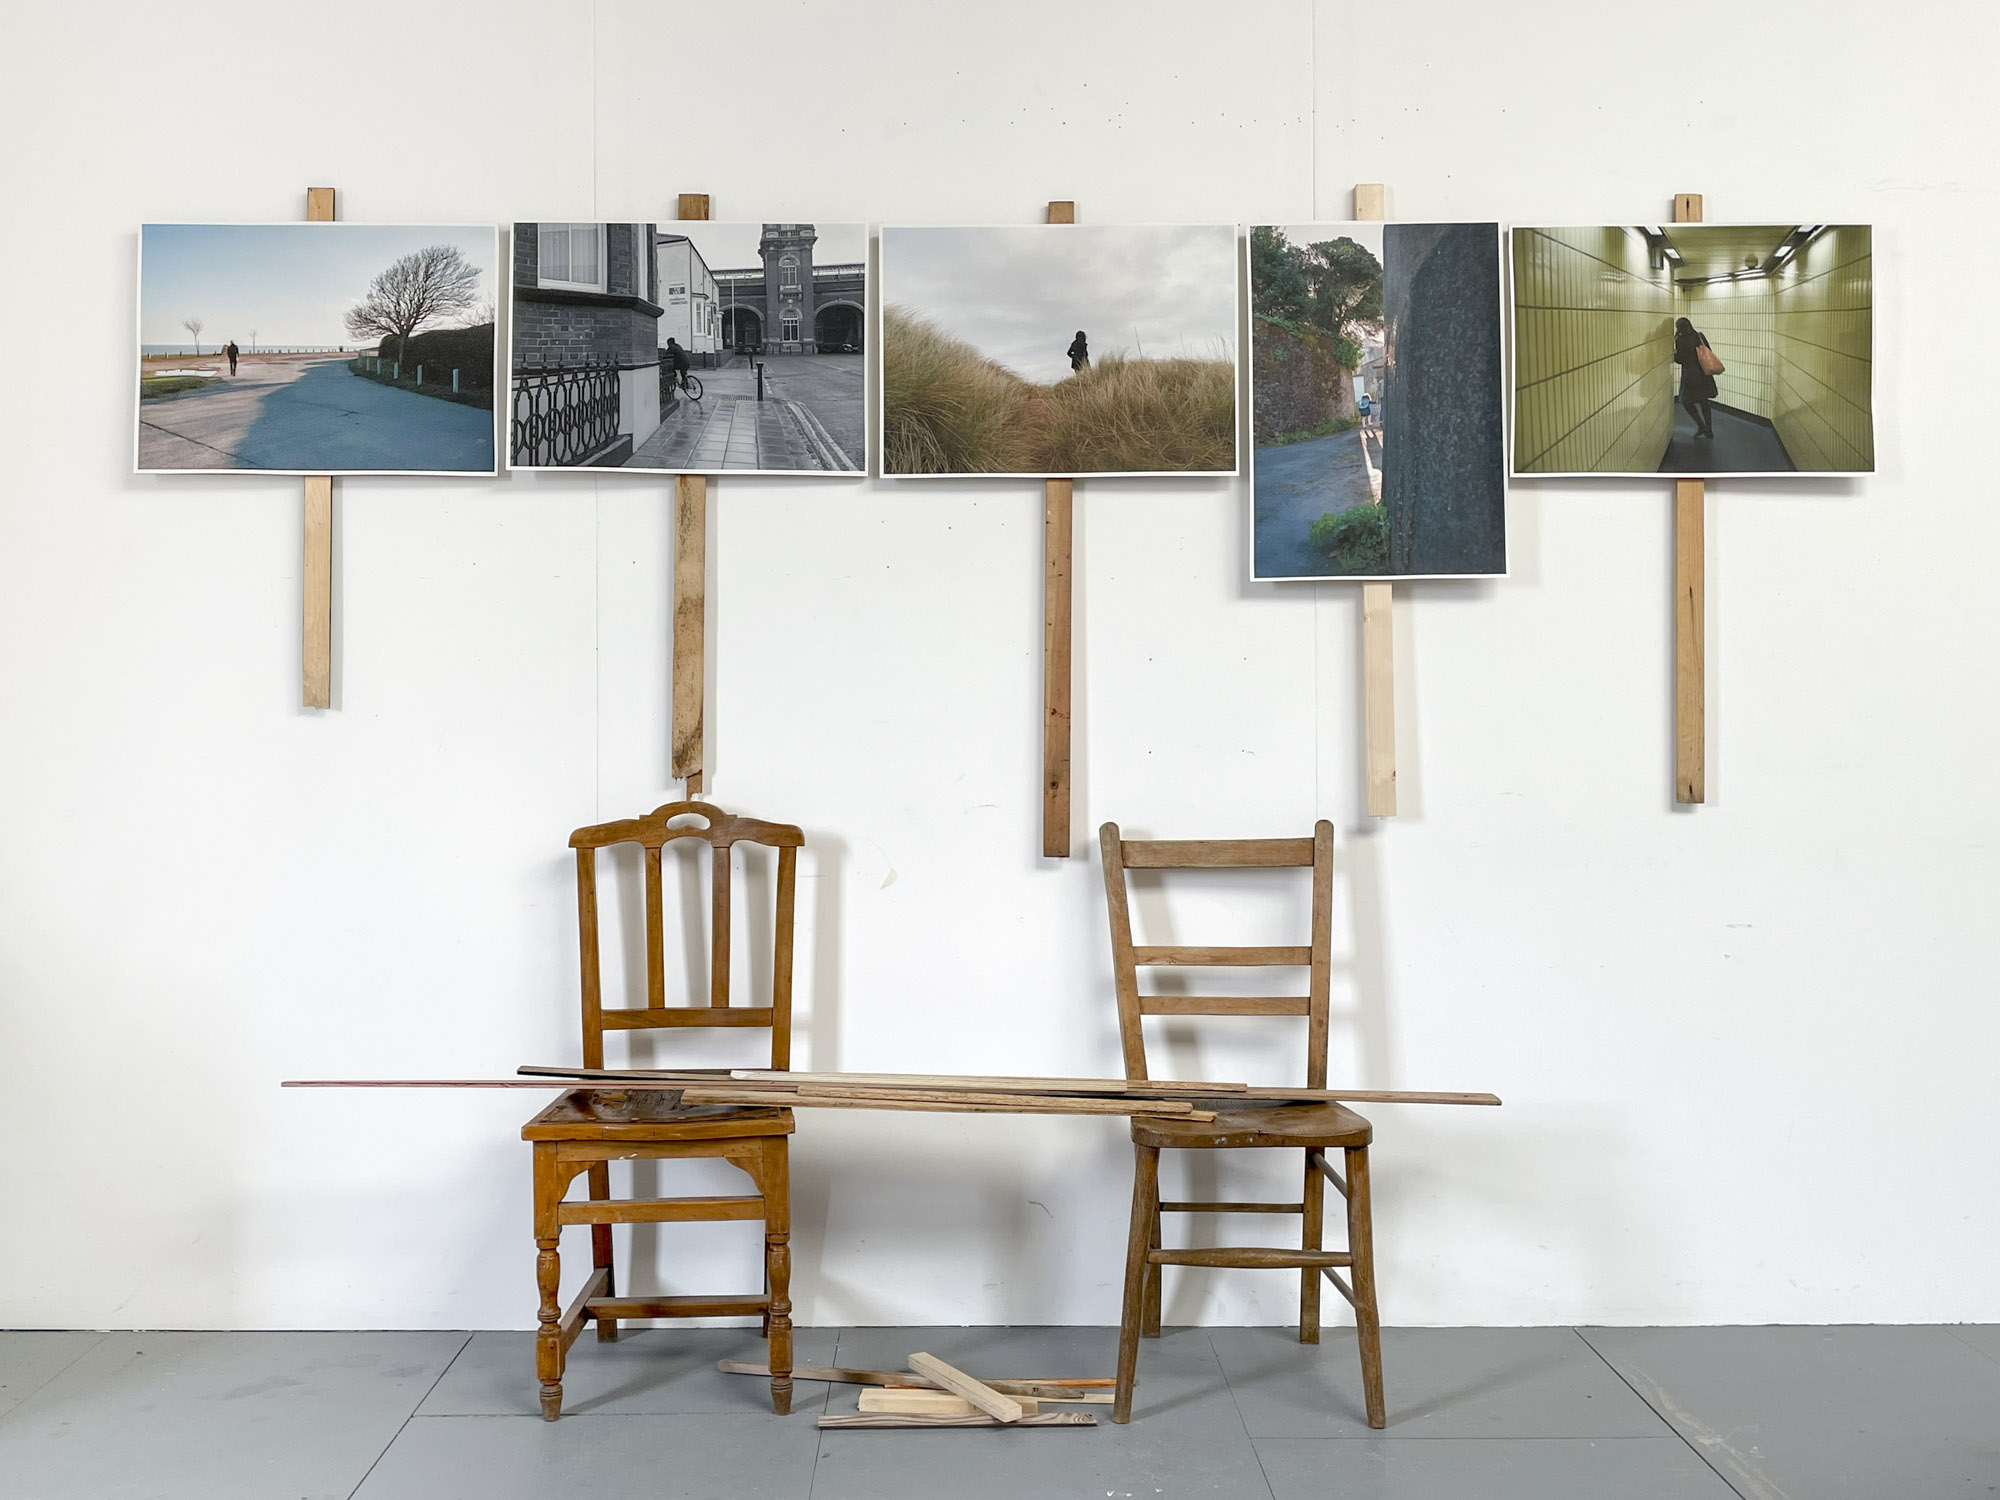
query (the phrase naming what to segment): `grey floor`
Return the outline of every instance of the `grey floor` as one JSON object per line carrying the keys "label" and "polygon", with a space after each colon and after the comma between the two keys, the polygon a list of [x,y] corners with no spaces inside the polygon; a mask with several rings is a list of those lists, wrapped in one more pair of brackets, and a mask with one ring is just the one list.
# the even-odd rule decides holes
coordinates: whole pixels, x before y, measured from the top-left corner
{"label": "grey floor", "polygon": [[[539,1420],[528,1333],[0,1333],[0,1496],[7,1500],[417,1500],[554,1496],[963,1500],[1218,1496],[1238,1500],[1477,1497],[1481,1500],[1921,1500],[2000,1493],[2000,1326],[1858,1326],[1671,1329],[1407,1329],[1384,1335],[1391,1426],[1378,1435],[1363,1424],[1351,1331],[1330,1329],[1316,1349],[1280,1329],[1177,1330],[1143,1347],[1135,1420],[1127,1427],[1001,1431],[818,1431],[817,1412],[854,1409],[856,1389],[805,1384],[792,1417],[771,1415],[762,1381],[718,1374],[717,1357],[762,1357],[754,1331],[646,1330],[602,1346],[586,1333],[573,1352],[563,1421]],[[1110,1373],[1117,1335],[1105,1328],[865,1328],[800,1332],[798,1360],[894,1367],[919,1348],[992,1377]]]}

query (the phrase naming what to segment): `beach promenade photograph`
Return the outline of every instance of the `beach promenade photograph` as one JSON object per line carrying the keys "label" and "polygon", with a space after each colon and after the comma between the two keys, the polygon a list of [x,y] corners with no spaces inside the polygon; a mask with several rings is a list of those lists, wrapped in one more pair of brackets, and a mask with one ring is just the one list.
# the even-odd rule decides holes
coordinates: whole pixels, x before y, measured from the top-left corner
{"label": "beach promenade photograph", "polygon": [[310,474],[495,472],[494,351],[496,232],[485,226],[385,226],[333,223],[248,225],[153,224],[141,230],[135,457],[139,471],[238,470]]}

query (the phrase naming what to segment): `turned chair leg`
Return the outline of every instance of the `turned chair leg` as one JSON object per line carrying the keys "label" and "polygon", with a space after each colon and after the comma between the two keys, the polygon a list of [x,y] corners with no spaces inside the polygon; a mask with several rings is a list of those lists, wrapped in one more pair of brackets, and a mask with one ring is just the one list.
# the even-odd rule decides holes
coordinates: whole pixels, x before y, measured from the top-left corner
{"label": "turned chair leg", "polygon": [[[603,1295],[610,1298],[616,1295],[615,1271],[613,1267],[612,1226],[608,1223],[591,1225],[594,1268],[605,1272]],[[604,1202],[610,1199],[609,1163],[597,1163],[588,1168],[588,1197],[594,1202]],[[596,1334],[600,1342],[616,1341],[619,1332],[617,1319],[596,1318]]]}
{"label": "turned chair leg", "polygon": [[562,1404],[562,1379],[565,1352],[561,1324],[563,1310],[560,1301],[559,1208],[570,1180],[563,1176],[553,1151],[540,1143],[535,1147],[533,1165],[533,1216],[537,1248],[538,1326],[535,1350],[542,1416],[551,1423],[559,1418]]}
{"label": "turned chair leg", "polygon": [[[1149,1258],[1147,1265],[1141,1329],[1141,1337],[1159,1338],[1161,1331],[1163,1267],[1151,1263]],[[1157,1249],[1162,1247],[1162,1214],[1159,1207],[1159,1193],[1155,1190],[1149,1241],[1149,1249]]]}
{"label": "turned chair leg", "polygon": [[791,1260],[789,1245],[789,1195],[787,1142],[780,1136],[766,1148],[764,1170],[759,1185],[765,1200],[767,1312],[768,1362],[773,1410],[780,1415],[790,1414],[793,1392],[793,1329],[789,1291]]}
{"label": "turned chair leg", "polygon": [[1115,1393],[1112,1414],[1113,1423],[1128,1423],[1130,1415],[1149,1264],[1148,1255],[1158,1215],[1158,1148],[1135,1144],[1135,1165]]}
{"label": "turned chair leg", "polygon": [[1348,1226],[1358,1345],[1361,1360],[1368,1425],[1377,1429],[1387,1426],[1381,1357],[1380,1325],[1375,1284],[1368,1154],[1366,1146],[1346,1149]]}
{"label": "turned chair leg", "polygon": [[[1318,1166],[1312,1150],[1305,1153],[1305,1170],[1302,1198],[1303,1207],[1302,1248],[1308,1251],[1320,1250],[1323,1245],[1325,1179]],[[1316,1267],[1306,1267],[1301,1271],[1299,1341],[1305,1344],[1317,1344],[1320,1340],[1321,1301],[1321,1271]]]}

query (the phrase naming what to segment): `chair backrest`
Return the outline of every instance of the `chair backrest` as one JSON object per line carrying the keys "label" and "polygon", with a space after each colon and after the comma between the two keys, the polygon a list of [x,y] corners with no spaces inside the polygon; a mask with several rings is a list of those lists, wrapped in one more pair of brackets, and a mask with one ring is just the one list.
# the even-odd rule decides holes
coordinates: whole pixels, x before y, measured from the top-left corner
{"label": "chair backrest", "polygon": [[[691,1027],[769,1028],[771,1035],[771,1069],[789,1069],[796,863],[803,836],[801,828],[732,815],[702,801],[668,803],[641,817],[577,829],[569,840],[576,852],[581,956],[584,1067],[602,1068],[604,1031]],[[625,842],[640,845],[644,879],[647,1006],[607,1010],[602,1007],[596,877],[596,850]],[[662,858],[665,845],[681,839],[698,839],[708,845],[711,870],[710,992],[706,1004],[666,1005]],[[771,1002],[765,1006],[734,1006],[730,1004],[732,847],[741,841],[775,849],[777,867]]]}
{"label": "chair backrest", "polygon": [[[1129,1079],[1145,1080],[1148,1076],[1142,1017],[1152,1015],[1307,1016],[1307,1088],[1326,1087],[1330,995],[1333,826],[1321,819],[1310,838],[1237,840],[1149,841],[1123,840],[1116,823],[1104,823],[1100,832],[1125,1070]],[[1277,867],[1311,868],[1311,942],[1305,946],[1134,946],[1125,871],[1133,869],[1245,870]],[[1223,967],[1298,967],[1308,969],[1307,995],[1246,997],[1140,994],[1138,969],[1170,966]]]}

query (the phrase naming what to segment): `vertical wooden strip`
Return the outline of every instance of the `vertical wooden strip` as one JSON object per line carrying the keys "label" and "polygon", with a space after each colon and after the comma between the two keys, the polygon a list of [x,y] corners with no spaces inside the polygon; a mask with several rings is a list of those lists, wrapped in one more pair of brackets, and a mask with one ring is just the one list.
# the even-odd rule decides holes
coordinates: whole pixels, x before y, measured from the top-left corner
{"label": "vertical wooden strip", "polygon": [[332,477],[311,475],[304,480],[302,519],[302,704],[307,708],[329,709],[331,701],[332,580],[331,513]]}
{"label": "vertical wooden strip", "polygon": [[731,896],[733,858],[731,845],[717,842],[711,846],[712,893],[711,898],[711,1006],[726,1007],[729,1003],[731,955],[730,948]]}
{"label": "vertical wooden strip", "polygon": [[[1365,805],[1368,816],[1393,816],[1397,813],[1393,614],[1393,587],[1387,583],[1362,584],[1362,653]],[[1386,219],[1386,185],[1364,182],[1353,189],[1354,214],[1357,221],[1378,221]]]}
{"label": "vertical wooden strip", "polygon": [[1119,1010],[1121,1046],[1127,1079],[1142,1081],[1148,1079],[1140,1005],[1137,991],[1135,955],[1130,923],[1129,902],[1120,831],[1115,823],[1106,822],[1100,830],[1100,844],[1110,926],[1115,985]]}
{"label": "vertical wooden strip", "polygon": [[685,781],[688,797],[701,794],[704,757],[706,516],[706,477],[683,474],[676,479],[676,544],[674,574],[672,775]]}
{"label": "vertical wooden strip", "polygon": [[[1675,488],[1674,614],[1675,618],[1675,796],[1678,804],[1702,804],[1705,798],[1705,484],[1702,480],[1678,479]],[[1683,193],[1674,197],[1674,217],[1677,224],[1702,222],[1703,202],[1701,194]]]}
{"label": "vertical wooden strip", "polygon": [[[331,476],[309,476],[304,481],[302,524],[302,614],[301,655],[303,707],[325,709],[331,706],[332,584],[331,508],[332,484]],[[336,193],[331,187],[308,188],[307,215],[308,222],[332,222],[336,216]]]}
{"label": "vertical wooden strip", "polygon": [[789,1069],[795,924],[797,848],[783,847],[777,851],[777,878],[773,968],[773,1008],[772,1069],[781,1072]]}
{"label": "vertical wooden strip", "polygon": [[642,846],[641,853],[644,877],[645,931],[647,975],[647,1004],[649,1008],[664,1007],[664,988],[663,847]]}
{"label": "vertical wooden strip", "polygon": [[1070,854],[1071,813],[1070,780],[1072,700],[1072,585],[1073,481],[1053,478],[1045,483],[1044,755],[1043,856],[1064,859]]}
{"label": "vertical wooden strip", "polygon": [[[707,694],[705,625],[706,616],[707,524],[706,476],[680,475],[676,484],[676,531],[671,760],[672,776],[685,782],[685,795],[691,799],[703,794],[705,773],[705,702]],[[676,211],[680,220],[706,221],[710,216],[710,197],[701,193],[679,193]]]}
{"label": "vertical wooden strip", "polygon": [[1334,831],[1332,823],[1322,818],[1315,826],[1312,874],[1311,955],[1309,979],[1308,1088],[1321,1089],[1327,1087],[1327,1059],[1330,1023],[1330,982],[1332,950],[1332,864]]}
{"label": "vertical wooden strip", "polygon": [[[1072,595],[1073,479],[1049,479],[1045,483],[1043,850],[1044,858],[1066,858],[1070,855],[1071,823],[1072,667]],[[1074,224],[1075,202],[1052,199],[1046,207],[1047,224]]]}
{"label": "vertical wooden strip", "polygon": [[1702,804],[1705,800],[1705,483],[1697,478],[1676,480],[1675,503],[1675,793],[1678,804]]}
{"label": "vertical wooden strip", "polygon": [[580,848],[576,851],[583,1037],[583,1067],[603,1068],[600,962],[594,848]]}

